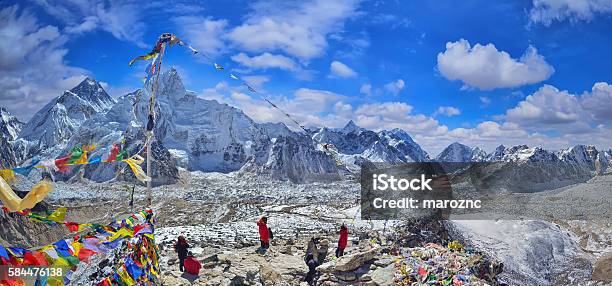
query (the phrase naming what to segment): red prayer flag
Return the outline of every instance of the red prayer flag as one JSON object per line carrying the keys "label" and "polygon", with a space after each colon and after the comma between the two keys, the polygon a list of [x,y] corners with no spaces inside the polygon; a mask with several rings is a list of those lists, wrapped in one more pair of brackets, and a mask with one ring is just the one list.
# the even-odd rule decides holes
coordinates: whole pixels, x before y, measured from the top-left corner
{"label": "red prayer flag", "polygon": [[107,278],[105,279],[99,283],[98,284],[97,286],[112,286],[112,285],[109,278]]}
{"label": "red prayer flag", "polygon": [[64,223],[68,229],[72,232],[77,232],[79,229],[79,224],[75,222],[66,222]]}
{"label": "red prayer flag", "polygon": [[115,161],[118,154],[120,150],[119,145],[120,144],[114,143],[111,148],[109,156],[106,161],[109,162],[113,162]]}
{"label": "red prayer flag", "polygon": [[55,164],[56,166],[59,170],[59,172],[64,173],[66,173],[68,169],[68,166],[67,166],[69,159],[70,161],[70,156],[66,156],[66,157],[59,158],[55,160]]}
{"label": "red prayer flag", "polygon": [[32,251],[34,252],[28,252],[24,253],[23,264],[23,265],[40,266],[48,266],[49,264],[45,257],[43,253],[36,251]]}
{"label": "red prayer flag", "polygon": [[78,253],[78,259],[81,261],[87,261],[92,255],[96,254],[96,252],[92,250],[84,248],[81,248]]}

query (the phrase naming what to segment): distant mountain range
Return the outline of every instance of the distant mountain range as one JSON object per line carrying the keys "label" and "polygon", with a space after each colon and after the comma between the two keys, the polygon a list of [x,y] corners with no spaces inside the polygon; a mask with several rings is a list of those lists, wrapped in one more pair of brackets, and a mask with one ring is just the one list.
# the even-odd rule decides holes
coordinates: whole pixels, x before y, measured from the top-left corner
{"label": "distant mountain range", "polygon": [[[507,148],[502,145],[489,154],[478,148],[456,143],[451,144],[433,159],[404,130],[395,129],[376,132],[362,128],[350,120],[344,128],[336,129],[324,127],[305,134],[292,131],[281,123],[256,123],[239,109],[215,101],[198,98],[195,93],[186,90],[177,71],[172,68],[161,76],[156,110],[158,115],[153,146],[155,185],[175,182],[178,178],[178,168],[208,172],[250,172],[269,175],[277,179],[303,182],[340,179],[347,173],[358,171],[361,164],[366,161],[395,163],[436,161],[453,162],[488,162],[493,161],[524,162],[568,162],[592,166],[607,167],[612,159],[612,150],[601,152],[590,146],[579,145],[555,152],[523,145]],[[109,96],[98,82],[87,77],[83,82],[49,102],[26,123],[21,123],[4,109],[0,109],[0,158],[4,166],[15,166],[34,156],[44,157],[57,157],[67,153],[71,147],[86,144],[95,144],[99,147],[91,156],[108,154],[111,144],[125,138],[128,150],[133,153],[141,149],[145,138],[143,125],[147,119],[150,88],[140,89],[115,99]],[[118,165],[101,164],[74,168],[70,173],[59,177],[65,179],[84,177],[98,182],[116,179],[132,180],[129,175],[117,171]],[[332,143],[338,151],[337,159],[322,150],[322,143]]]}

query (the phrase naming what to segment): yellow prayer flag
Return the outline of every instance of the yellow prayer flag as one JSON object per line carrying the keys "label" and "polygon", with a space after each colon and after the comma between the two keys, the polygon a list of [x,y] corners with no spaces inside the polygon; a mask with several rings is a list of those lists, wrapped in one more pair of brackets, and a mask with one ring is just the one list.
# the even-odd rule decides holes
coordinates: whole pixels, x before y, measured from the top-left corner
{"label": "yellow prayer flag", "polygon": [[0,177],[1,177],[7,182],[10,184],[14,182],[15,178],[14,171],[11,169],[3,169],[5,170],[0,170]]}
{"label": "yellow prayer flag", "polygon": [[87,151],[83,151],[83,152],[80,157],[76,160],[74,164],[77,165],[84,165],[88,163],[87,153],[88,153]]}
{"label": "yellow prayer flag", "polygon": [[140,155],[136,155],[123,161],[129,165],[132,171],[138,180],[144,183],[149,181],[152,179],[146,175],[146,174],[140,166],[144,161],[144,157],[143,159]]}
{"label": "yellow prayer flag", "polygon": [[64,223],[66,214],[67,212],[67,208],[65,207],[61,207],[56,210],[50,215],[49,214],[48,219],[58,223]]}
{"label": "yellow prayer flag", "polygon": [[127,286],[131,286],[135,285],[135,281],[133,279],[129,274],[126,269],[125,266],[122,266],[118,271],[118,273],[121,279]]}

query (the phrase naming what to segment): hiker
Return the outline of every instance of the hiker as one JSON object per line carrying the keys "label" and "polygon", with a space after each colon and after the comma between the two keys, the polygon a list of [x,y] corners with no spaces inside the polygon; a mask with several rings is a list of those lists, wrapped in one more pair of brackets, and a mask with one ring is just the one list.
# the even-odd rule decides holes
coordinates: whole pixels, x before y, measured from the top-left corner
{"label": "hiker", "polygon": [[305,280],[310,286],[315,285],[316,285],[316,267],[319,266],[319,263],[314,257],[311,253],[308,253],[305,260],[309,270],[306,276]]}
{"label": "hiker", "polygon": [[320,245],[318,249],[317,261],[320,263],[324,263],[329,250],[329,241],[326,239],[322,239],[319,244]]}
{"label": "hiker", "polygon": [[308,241],[307,247],[305,251],[305,261],[307,261],[307,260],[306,256],[309,254],[313,255],[314,259],[318,261],[319,261],[318,257],[318,253],[319,253],[317,245],[319,242],[317,238],[313,237]]}
{"label": "hiker", "polygon": [[187,273],[198,276],[201,268],[202,267],[200,262],[193,256],[192,252],[188,252],[188,254],[185,260],[184,261],[184,267]]}
{"label": "hiker", "polygon": [[257,224],[260,237],[261,246],[258,250],[258,252],[262,254],[266,252],[269,247],[269,243],[270,239],[269,230],[267,226],[267,217],[263,216],[258,220]]}
{"label": "hiker", "polygon": [[344,251],[347,245],[348,239],[348,230],[347,228],[343,223],[340,229],[340,235],[337,249],[336,250],[336,257],[340,257],[344,255]]}
{"label": "hiker", "polygon": [[183,237],[182,235],[178,237],[178,241],[175,243],[174,248],[175,252],[178,254],[179,262],[179,270],[184,273],[184,262],[188,254],[188,248],[190,247],[186,240],[184,236]]}

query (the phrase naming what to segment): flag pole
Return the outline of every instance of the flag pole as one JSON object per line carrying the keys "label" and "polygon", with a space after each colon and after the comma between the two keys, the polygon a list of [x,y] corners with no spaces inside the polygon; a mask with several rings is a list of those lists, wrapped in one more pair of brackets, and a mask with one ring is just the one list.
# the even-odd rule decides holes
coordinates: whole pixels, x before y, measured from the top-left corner
{"label": "flag pole", "polygon": [[[147,205],[149,208],[152,204],[152,186],[151,167],[152,157],[151,146],[154,139],[154,127],[152,130],[148,130],[150,138],[147,142],[146,151],[147,155],[146,158],[147,164],[147,168],[146,175],[150,178],[147,182]],[[156,118],[154,109],[155,107],[156,94],[158,87],[159,76],[160,76],[163,58],[165,51],[166,43],[163,43],[161,49],[159,62],[159,66],[157,68],[157,74],[152,89],[152,93],[149,104],[149,116],[152,118],[154,124]]]}

